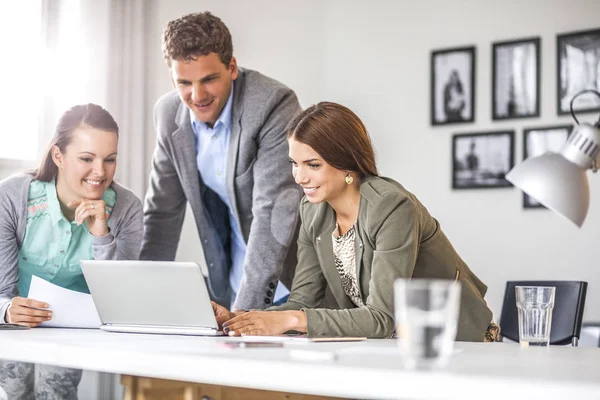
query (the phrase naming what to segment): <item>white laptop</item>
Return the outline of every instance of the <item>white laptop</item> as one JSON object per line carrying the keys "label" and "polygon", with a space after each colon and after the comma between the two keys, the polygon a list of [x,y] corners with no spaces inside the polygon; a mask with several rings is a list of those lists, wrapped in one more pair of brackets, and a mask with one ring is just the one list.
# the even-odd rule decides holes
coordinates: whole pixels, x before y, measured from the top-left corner
{"label": "white laptop", "polygon": [[224,334],[219,329],[212,309],[204,277],[198,264],[191,262],[96,260],[84,260],[80,264],[102,323],[100,329],[112,332],[145,333],[215,336]]}

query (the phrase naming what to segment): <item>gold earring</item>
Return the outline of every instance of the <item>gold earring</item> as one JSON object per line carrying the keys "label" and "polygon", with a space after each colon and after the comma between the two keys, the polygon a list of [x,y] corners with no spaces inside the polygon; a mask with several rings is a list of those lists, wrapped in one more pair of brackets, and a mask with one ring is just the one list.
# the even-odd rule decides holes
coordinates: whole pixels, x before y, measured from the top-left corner
{"label": "gold earring", "polygon": [[345,178],[345,182],[349,185],[353,182],[353,178],[350,174],[349,172]]}

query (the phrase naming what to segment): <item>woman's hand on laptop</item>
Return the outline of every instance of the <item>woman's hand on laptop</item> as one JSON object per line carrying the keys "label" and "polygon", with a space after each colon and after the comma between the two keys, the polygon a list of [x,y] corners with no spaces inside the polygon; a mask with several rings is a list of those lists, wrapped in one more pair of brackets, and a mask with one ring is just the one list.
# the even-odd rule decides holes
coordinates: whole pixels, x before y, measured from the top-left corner
{"label": "woman's hand on laptop", "polygon": [[211,300],[211,304],[218,324],[219,329],[222,329],[223,323],[235,317],[235,316],[245,312],[246,311],[234,312],[230,311],[226,308],[218,304]]}
{"label": "woman's hand on laptop", "polygon": [[52,317],[52,311],[48,309],[49,305],[46,303],[32,299],[20,297],[14,297],[11,302],[11,303],[6,312],[5,321],[9,323],[24,325],[31,327],[35,327],[46,321],[50,320]]}
{"label": "woman's hand on laptop", "polygon": [[305,313],[302,311],[289,310],[291,311],[250,311],[236,316],[223,324],[223,331],[230,336],[253,335],[266,336],[281,335],[288,331],[293,330],[301,332],[306,332],[306,328],[307,322]]}

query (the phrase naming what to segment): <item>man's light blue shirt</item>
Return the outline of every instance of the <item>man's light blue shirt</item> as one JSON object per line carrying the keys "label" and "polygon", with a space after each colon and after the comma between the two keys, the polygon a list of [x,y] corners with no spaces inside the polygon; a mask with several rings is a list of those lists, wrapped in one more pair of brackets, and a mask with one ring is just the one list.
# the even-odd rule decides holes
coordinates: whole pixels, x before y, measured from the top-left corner
{"label": "man's light blue shirt", "polygon": [[[232,290],[232,305],[239,290],[243,274],[243,269],[246,250],[246,244],[240,229],[233,214],[227,192],[226,177],[227,156],[231,129],[232,116],[233,84],[229,98],[218,119],[212,128],[197,119],[190,109],[190,118],[195,137],[197,168],[201,175],[204,184],[217,194],[226,205],[229,211],[231,250],[231,258],[232,262],[229,279]],[[277,301],[290,293],[280,281],[273,300]]]}

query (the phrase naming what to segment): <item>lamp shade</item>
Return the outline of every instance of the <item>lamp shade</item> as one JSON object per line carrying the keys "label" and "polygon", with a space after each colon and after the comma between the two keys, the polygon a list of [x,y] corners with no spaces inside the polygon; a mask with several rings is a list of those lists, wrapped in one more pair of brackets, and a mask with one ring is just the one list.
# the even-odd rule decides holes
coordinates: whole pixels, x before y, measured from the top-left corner
{"label": "lamp shade", "polygon": [[590,194],[588,181],[586,173],[591,167],[595,173],[600,153],[600,128],[583,122],[574,129],[559,153],[548,152],[540,156],[529,158],[516,166],[506,175],[506,179],[545,206],[561,215],[581,228],[588,211]]}
{"label": "lamp shade", "polygon": [[549,152],[540,156],[529,158],[516,166],[507,174],[506,179],[548,208],[554,211],[581,227],[588,211],[590,194],[588,181],[585,169],[567,160],[560,154]]}

